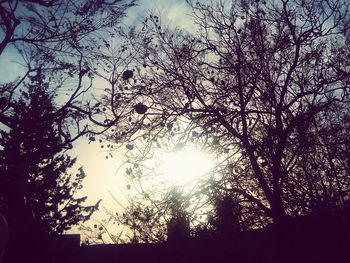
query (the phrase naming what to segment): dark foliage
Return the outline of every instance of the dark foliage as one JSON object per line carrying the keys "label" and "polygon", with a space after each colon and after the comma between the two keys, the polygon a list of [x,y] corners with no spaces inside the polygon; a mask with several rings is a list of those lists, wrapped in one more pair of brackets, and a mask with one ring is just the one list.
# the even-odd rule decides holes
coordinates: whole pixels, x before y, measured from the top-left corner
{"label": "dark foliage", "polygon": [[116,26],[125,13],[126,9],[134,5],[136,1],[91,1],[93,0],[83,1],[55,0],[48,1],[44,0],[29,1],[27,0],[18,0],[14,1],[0,1],[0,29],[3,33],[0,43],[0,56],[8,44],[21,44],[34,47],[40,51],[42,55],[46,55],[48,59],[52,58],[52,51],[64,53],[75,53],[74,49],[78,47],[82,48],[82,40],[85,40],[88,35],[99,30]]}
{"label": "dark foliage", "polygon": [[141,103],[137,103],[139,104],[136,104],[134,108],[135,108],[135,111],[139,114],[145,114],[148,108],[147,106]]}
{"label": "dark foliage", "polygon": [[131,70],[128,70],[124,71],[122,76],[123,80],[128,80],[133,77],[133,71]]}
{"label": "dark foliage", "polygon": [[43,80],[43,76],[39,73],[32,77],[27,89],[16,102],[13,102],[12,111],[8,116],[11,121],[11,128],[7,131],[1,131],[1,144],[2,148],[0,152],[0,197],[3,202],[1,212],[7,217],[13,232],[17,228],[25,228],[34,224],[37,230],[46,233],[61,233],[79,222],[86,221],[98,207],[98,203],[92,206],[83,206],[87,197],[76,197],[77,191],[81,188],[85,173],[81,167],[75,176],[70,172],[76,160],[63,153],[65,139],[58,133],[59,122],[63,122],[69,116],[68,112],[55,116],[56,109],[53,103],[53,95],[49,93],[48,84]]}

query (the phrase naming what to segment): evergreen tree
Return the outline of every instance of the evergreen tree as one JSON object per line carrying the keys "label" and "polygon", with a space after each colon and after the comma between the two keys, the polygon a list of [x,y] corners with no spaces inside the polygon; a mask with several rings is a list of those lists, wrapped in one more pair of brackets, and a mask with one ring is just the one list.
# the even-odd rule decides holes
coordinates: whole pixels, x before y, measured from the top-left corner
{"label": "evergreen tree", "polygon": [[10,115],[11,127],[8,131],[1,130],[1,144],[2,148],[0,152],[1,171],[0,176],[0,197],[6,205],[2,212],[14,223],[16,229],[18,225],[27,226],[34,223],[37,230],[47,233],[61,233],[81,221],[86,221],[97,208],[98,204],[91,206],[82,206],[87,197],[75,197],[76,192],[81,188],[85,173],[81,167],[75,176],[70,175],[70,170],[77,160],[62,152],[67,145],[63,145],[63,140],[58,131],[64,127],[65,121],[69,116],[69,112],[62,111],[58,114],[54,104],[54,96],[50,95],[48,84],[44,80],[40,71],[36,76],[31,77],[31,82],[18,100],[12,106],[12,111]]}

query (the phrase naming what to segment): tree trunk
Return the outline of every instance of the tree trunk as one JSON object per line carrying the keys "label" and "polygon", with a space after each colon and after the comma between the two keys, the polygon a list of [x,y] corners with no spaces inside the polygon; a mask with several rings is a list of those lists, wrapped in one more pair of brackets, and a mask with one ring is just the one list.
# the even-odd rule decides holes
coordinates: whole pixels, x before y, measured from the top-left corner
{"label": "tree trunk", "polygon": [[272,217],[273,221],[272,232],[274,255],[274,260],[281,262],[284,262],[289,259],[285,257],[288,255],[289,242],[288,241],[291,233],[288,233],[288,229],[289,231],[287,216],[285,212],[282,200],[279,194],[274,196],[272,201],[271,199],[271,207]]}
{"label": "tree trunk", "polygon": [[271,212],[274,226],[277,227],[284,227],[284,223],[285,225],[287,222],[287,216],[284,209],[283,202],[280,195],[278,194],[274,194],[272,199],[270,203],[271,205]]}

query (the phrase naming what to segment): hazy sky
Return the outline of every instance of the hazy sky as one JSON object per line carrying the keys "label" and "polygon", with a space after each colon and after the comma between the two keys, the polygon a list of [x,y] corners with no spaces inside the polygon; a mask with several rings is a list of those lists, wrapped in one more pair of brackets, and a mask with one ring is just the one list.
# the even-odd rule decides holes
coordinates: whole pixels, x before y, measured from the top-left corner
{"label": "hazy sky", "polygon": [[[123,168],[119,173],[115,174],[117,169],[121,164],[118,158],[110,159],[105,159],[106,153],[97,142],[89,144],[84,140],[81,140],[73,151],[78,155],[79,163],[83,164],[89,178],[86,181],[86,191],[88,192],[92,191],[97,193],[98,197],[105,194],[107,189],[114,192],[114,183],[121,181],[115,178],[123,177]],[[181,27],[187,27],[190,17],[187,15],[189,12],[188,6],[184,0],[155,0],[153,1],[141,0],[138,6],[129,9],[126,17],[122,23],[127,26],[131,24],[138,25],[151,13],[158,13],[165,24],[180,25],[177,21],[181,21]],[[87,150],[81,151],[82,147]]]}
{"label": "hazy sky", "polygon": [[177,25],[190,30],[192,26],[190,22],[190,18],[188,15],[190,10],[188,5],[185,0],[140,0],[138,6],[132,8],[128,10],[127,18],[123,21],[127,24],[137,24],[138,21],[142,21],[144,17],[152,13],[160,16],[161,21],[165,22],[166,24]]}

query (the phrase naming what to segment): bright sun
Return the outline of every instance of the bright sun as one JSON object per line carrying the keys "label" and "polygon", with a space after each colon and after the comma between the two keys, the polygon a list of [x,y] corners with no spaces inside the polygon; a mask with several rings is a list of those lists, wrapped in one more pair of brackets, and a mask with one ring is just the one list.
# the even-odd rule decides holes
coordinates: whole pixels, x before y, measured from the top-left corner
{"label": "bright sun", "polygon": [[173,184],[178,185],[184,185],[189,183],[195,180],[204,175],[212,170],[214,166],[213,161],[209,154],[200,151],[189,147],[185,147],[180,150],[178,150],[168,153],[163,154],[160,158],[160,173],[168,180]]}

